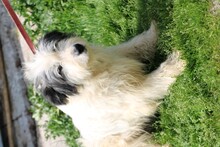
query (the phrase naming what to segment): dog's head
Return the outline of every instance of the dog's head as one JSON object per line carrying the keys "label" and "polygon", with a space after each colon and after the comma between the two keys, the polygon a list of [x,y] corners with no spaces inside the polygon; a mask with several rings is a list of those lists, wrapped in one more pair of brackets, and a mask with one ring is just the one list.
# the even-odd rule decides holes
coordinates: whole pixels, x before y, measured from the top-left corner
{"label": "dog's head", "polygon": [[35,56],[34,56],[32,61],[25,64],[25,75],[29,81],[33,83],[36,89],[50,102],[56,105],[60,105],[68,103],[68,96],[76,95],[79,93],[78,88],[83,85],[83,83],[90,75],[90,71],[88,66],[89,58],[90,60],[89,54],[90,50],[85,42],[79,38],[73,35],[66,34],[55,31],[45,35],[39,42],[37,51]]}

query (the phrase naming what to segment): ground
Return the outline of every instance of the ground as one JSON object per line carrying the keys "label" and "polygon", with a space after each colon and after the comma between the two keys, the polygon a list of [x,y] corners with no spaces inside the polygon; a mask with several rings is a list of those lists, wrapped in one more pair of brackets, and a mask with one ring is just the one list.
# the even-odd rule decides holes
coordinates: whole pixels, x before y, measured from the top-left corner
{"label": "ground", "polygon": [[[88,1],[84,0],[77,1],[65,0],[58,1],[44,0],[35,0],[29,1],[13,0],[13,5],[17,12],[26,18],[26,22],[25,26],[32,38],[35,39],[44,33],[55,29],[66,32],[73,32],[91,42],[98,44],[113,45],[126,40],[148,28],[151,20],[156,20],[160,31],[158,45],[158,52],[156,58],[155,64],[164,59],[164,57],[174,49],[181,50],[183,57],[187,62],[187,66],[185,71],[177,80],[170,90],[170,94],[166,96],[159,109],[160,119],[154,125],[157,131],[154,133],[155,141],[162,144],[168,144],[171,146],[220,146],[220,106],[220,38],[220,12],[219,8],[220,2],[217,0],[213,1],[203,0],[198,1],[192,0],[186,0],[182,1],[176,0],[114,0],[110,1],[104,0],[92,0]],[[73,131],[70,119],[55,108],[46,103],[30,90],[30,99],[33,103],[32,110],[35,118],[39,118],[44,113],[48,113],[50,117],[47,134],[54,137],[61,135],[65,136],[67,143],[71,146],[76,146],[73,138],[78,138],[77,131]],[[30,26],[35,27],[34,31]]]}

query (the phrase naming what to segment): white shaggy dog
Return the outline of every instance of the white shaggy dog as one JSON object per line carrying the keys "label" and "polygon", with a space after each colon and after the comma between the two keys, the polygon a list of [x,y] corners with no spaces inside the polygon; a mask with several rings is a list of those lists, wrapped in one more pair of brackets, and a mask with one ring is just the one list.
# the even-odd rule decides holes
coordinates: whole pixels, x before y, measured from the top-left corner
{"label": "white shaggy dog", "polygon": [[167,92],[169,87],[175,80],[178,75],[183,71],[184,63],[180,58],[178,51],[171,54],[166,61],[162,63],[158,69],[148,74],[143,70],[145,65],[141,61],[152,60],[155,52],[155,46],[157,39],[157,30],[153,21],[149,30],[120,45],[106,48],[93,46],[77,37],[57,32],[52,32],[44,36],[39,42],[38,50],[33,60],[25,65],[25,74],[28,80],[32,82],[37,90],[49,101],[71,117],[75,126],[80,130],[81,137],[78,141],[82,146],[89,147],[143,147],[150,146],[149,135],[144,129],[150,117],[153,116],[161,100]]}

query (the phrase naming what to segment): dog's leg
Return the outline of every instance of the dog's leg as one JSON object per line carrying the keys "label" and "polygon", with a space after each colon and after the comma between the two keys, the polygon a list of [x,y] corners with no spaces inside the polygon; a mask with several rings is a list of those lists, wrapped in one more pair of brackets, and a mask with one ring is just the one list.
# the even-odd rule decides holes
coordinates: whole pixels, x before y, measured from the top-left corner
{"label": "dog's leg", "polygon": [[153,99],[162,99],[163,97],[167,92],[170,85],[176,80],[176,76],[177,76],[183,71],[185,66],[185,62],[184,61],[180,59],[180,53],[177,51],[175,51],[169,56],[167,60],[160,65],[160,67],[151,73],[147,75],[147,78],[145,82],[144,92],[145,92],[148,98]]}
{"label": "dog's leg", "polygon": [[143,61],[147,60],[151,61],[154,57],[154,54],[156,50],[155,47],[157,41],[158,35],[157,28],[156,30],[156,25],[155,21],[152,21],[151,24],[150,29],[147,31],[143,32],[143,33],[138,35],[127,42],[120,44],[122,45],[111,47],[110,50],[112,51],[116,54],[118,54],[135,59]]}

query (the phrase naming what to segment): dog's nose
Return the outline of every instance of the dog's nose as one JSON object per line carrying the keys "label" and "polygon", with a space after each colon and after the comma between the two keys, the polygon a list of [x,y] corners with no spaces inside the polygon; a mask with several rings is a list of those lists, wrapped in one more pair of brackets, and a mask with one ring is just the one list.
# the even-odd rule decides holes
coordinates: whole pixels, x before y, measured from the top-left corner
{"label": "dog's nose", "polygon": [[84,45],[80,44],[74,44],[75,50],[78,55],[79,55],[86,51],[86,49]]}

